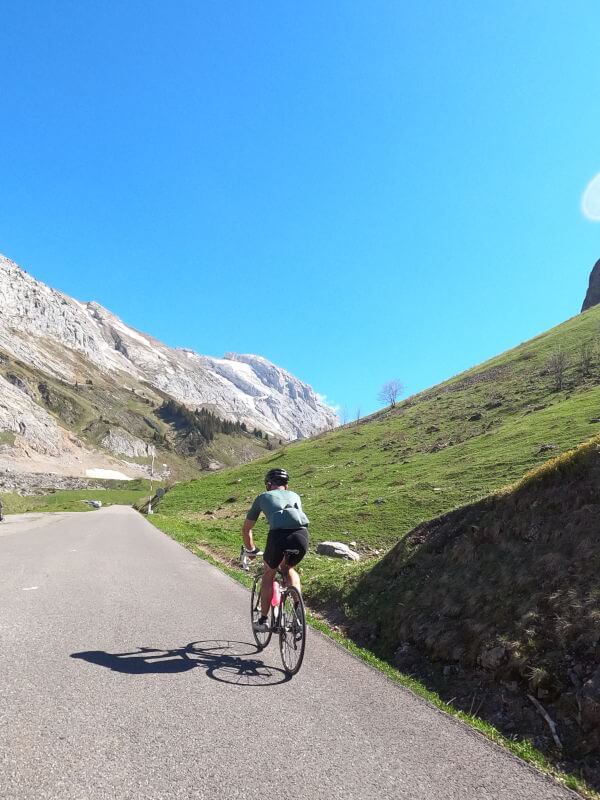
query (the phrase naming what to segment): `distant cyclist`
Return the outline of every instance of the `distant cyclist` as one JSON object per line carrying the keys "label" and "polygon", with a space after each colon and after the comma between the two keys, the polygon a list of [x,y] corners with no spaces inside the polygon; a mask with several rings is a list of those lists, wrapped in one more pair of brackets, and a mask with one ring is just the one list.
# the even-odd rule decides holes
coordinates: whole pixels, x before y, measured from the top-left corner
{"label": "distant cyclist", "polygon": [[[294,568],[304,557],[308,549],[309,540],[307,527],[309,520],[303,511],[300,497],[294,492],[288,490],[289,475],[285,469],[272,469],[265,476],[266,491],[257,496],[247,514],[242,530],[245,548],[250,555],[255,555],[260,551],[254,546],[253,526],[263,512],[270,526],[264,556],[264,571],[261,590],[261,617],[253,624],[256,631],[269,631],[268,614],[276,571],[280,566],[287,570],[288,583],[301,592],[299,575]],[[284,551],[291,549],[299,552],[288,556],[287,565],[282,564],[284,557]]]}

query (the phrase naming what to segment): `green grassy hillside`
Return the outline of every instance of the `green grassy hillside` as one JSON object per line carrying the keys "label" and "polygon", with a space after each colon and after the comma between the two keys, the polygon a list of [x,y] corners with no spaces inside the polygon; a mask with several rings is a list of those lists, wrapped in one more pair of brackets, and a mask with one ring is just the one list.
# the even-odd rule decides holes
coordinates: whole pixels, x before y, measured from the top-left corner
{"label": "green grassy hillside", "polygon": [[110,480],[102,481],[104,488],[100,489],[70,490],[58,490],[50,493],[24,496],[14,493],[3,493],[1,497],[5,514],[33,512],[86,511],[94,510],[85,502],[89,500],[100,500],[104,506],[116,504],[125,505],[133,505],[149,495],[150,480],[137,479],[130,481],[122,481]]}
{"label": "green grassy hillside", "polygon": [[[533,668],[544,669],[546,685],[569,687],[570,656],[578,661],[593,660],[595,667],[600,650],[600,533],[600,434],[591,440],[527,473],[518,483],[484,499],[417,526],[349,590],[347,604],[359,618],[372,619],[381,651],[390,658],[401,642],[410,641],[435,658],[475,666],[487,650],[501,646],[506,655],[498,669],[505,678],[528,678]],[[532,689],[543,681],[537,674]]]}
{"label": "green grassy hillside", "polygon": [[[534,741],[550,758],[600,786],[600,765],[588,756],[600,747],[594,727],[600,720],[600,687],[581,712],[584,682],[595,680],[600,631],[598,613],[598,486],[600,433],[600,307],[596,307],[492,360],[360,422],[287,447],[256,462],[176,486],[165,497],[154,523],[193,550],[207,551],[234,564],[240,545],[240,526],[250,501],[262,488],[263,473],[272,466],[286,466],[311,518],[312,543],[332,538],[355,544],[363,559],[357,564],[309,554],[302,564],[303,591],[310,606],[344,628],[362,645],[407,669],[466,712],[484,715],[509,736]],[[546,723],[525,693],[547,702],[566,727],[564,751],[556,752]],[[414,648],[414,663],[398,663],[398,654]],[[258,544],[264,544],[265,522],[258,524]],[[498,675],[483,667],[482,658],[488,668],[498,660]],[[566,452],[591,439],[575,453]]]}
{"label": "green grassy hillside", "polygon": [[[515,486],[418,526],[371,569],[346,581],[334,600],[346,611],[345,624],[381,656],[410,672],[424,675],[427,683],[464,710],[468,710],[475,692],[482,694],[480,713],[509,735],[519,732],[573,770],[582,770],[590,784],[600,789],[600,580],[600,435],[529,473]],[[560,750],[530,699],[537,697],[558,727]]]}
{"label": "green grassy hillside", "polygon": [[[293,487],[302,494],[310,518],[313,541],[333,537],[356,544],[365,554],[371,549],[386,550],[417,524],[499,489],[553,456],[591,437],[600,427],[600,392],[600,311],[597,307],[486,363],[365,420],[291,446],[253,463],[177,486],[164,500],[161,515],[191,525],[189,531],[207,543],[224,544],[224,552],[233,553],[239,522],[250,500],[261,489],[263,473],[271,466],[284,465],[293,477]],[[567,360],[562,389],[556,389],[554,376],[547,371],[548,360],[560,350]],[[591,349],[591,364],[581,363],[585,348]]]}

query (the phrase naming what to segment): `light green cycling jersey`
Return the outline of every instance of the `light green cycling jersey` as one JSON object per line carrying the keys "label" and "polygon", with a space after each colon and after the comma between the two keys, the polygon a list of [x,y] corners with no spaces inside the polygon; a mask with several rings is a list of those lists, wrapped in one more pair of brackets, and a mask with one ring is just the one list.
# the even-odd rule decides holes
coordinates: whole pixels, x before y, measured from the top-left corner
{"label": "light green cycling jersey", "polygon": [[301,499],[298,494],[292,491],[283,489],[275,489],[263,493],[257,496],[247,514],[246,519],[253,521],[258,520],[261,512],[265,514],[270,529],[297,529],[309,524],[308,518],[302,509]]}

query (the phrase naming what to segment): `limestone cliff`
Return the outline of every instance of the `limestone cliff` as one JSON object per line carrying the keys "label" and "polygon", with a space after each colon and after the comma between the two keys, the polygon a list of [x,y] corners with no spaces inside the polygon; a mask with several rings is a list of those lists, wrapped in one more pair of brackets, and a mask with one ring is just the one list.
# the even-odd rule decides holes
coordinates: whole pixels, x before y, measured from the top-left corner
{"label": "limestone cliff", "polygon": [[595,305],[600,304],[600,260],[598,260],[591,271],[588,289],[581,310],[582,312]]}
{"label": "limestone cliff", "polygon": [[129,327],[108,310],[93,302],[80,302],[37,281],[13,262],[0,255],[0,350],[10,354],[24,363],[70,383],[87,379],[86,367],[137,382],[143,382],[191,407],[208,407],[224,418],[245,423],[286,439],[294,439],[312,435],[335,424],[336,413],[322,402],[315,391],[296,377],[259,356],[228,354],[221,358],[208,357],[187,349],[175,349]]}

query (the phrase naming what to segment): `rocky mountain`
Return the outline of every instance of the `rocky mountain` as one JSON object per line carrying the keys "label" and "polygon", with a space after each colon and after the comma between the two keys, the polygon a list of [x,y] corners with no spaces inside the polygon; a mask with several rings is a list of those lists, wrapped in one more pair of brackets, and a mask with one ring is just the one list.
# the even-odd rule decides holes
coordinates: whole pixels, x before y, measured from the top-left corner
{"label": "rocky mountain", "polygon": [[[0,255],[0,465],[1,469],[14,461],[14,453],[3,456],[2,447],[20,447],[19,454],[44,458],[43,471],[53,472],[51,461],[68,457],[88,463],[90,446],[96,456],[111,453],[139,460],[150,456],[149,443],[163,440],[167,433],[163,425],[149,411],[170,397],[192,409],[207,408],[222,419],[245,424],[250,430],[257,427],[277,438],[288,440],[310,436],[336,424],[336,415],[307,384],[258,355],[227,354],[222,358],[205,356],[188,349],[174,349],[130,327],[105,308],[93,302],[80,302],[39,282],[12,261]],[[80,474],[68,471],[54,464],[57,471],[67,474]],[[249,446],[242,461],[250,457],[253,448]],[[112,468],[104,463],[97,468]]]}
{"label": "rocky mountain", "polygon": [[582,312],[595,305],[600,304],[600,260],[598,260],[591,271],[588,289],[581,310]]}

